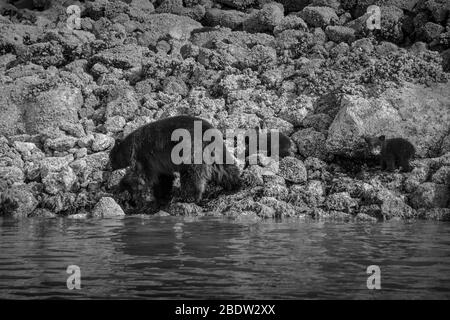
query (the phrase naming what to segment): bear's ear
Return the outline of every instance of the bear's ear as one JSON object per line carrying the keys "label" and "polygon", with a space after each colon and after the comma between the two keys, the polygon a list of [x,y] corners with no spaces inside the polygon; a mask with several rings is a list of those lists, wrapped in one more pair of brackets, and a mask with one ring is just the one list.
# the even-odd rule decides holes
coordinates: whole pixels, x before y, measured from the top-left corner
{"label": "bear's ear", "polygon": [[379,138],[380,141],[385,141],[385,135],[381,135]]}

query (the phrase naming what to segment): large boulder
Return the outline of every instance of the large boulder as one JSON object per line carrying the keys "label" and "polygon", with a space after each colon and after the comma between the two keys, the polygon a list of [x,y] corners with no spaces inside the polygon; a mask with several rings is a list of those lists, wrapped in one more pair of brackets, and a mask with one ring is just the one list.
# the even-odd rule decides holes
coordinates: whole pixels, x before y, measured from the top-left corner
{"label": "large boulder", "polygon": [[202,28],[202,25],[198,22],[186,16],[180,16],[168,13],[162,13],[160,14],[154,14],[148,15],[145,24],[144,32],[138,37],[138,44],[146,47],[150,45],[156,46],[157,42],[162,38],[170,37],[177,39],[189,39],[191,32],[195,29]]}
{"label": "large boulder", "polygon": [[318,7],[308,6],[303,9],[300,15],[305,21],[309,25],[316,27],[320,27],[324,28],[329,25],[333,25],[337,23],[339,19],[334,9],[327,7]]}
{"label": "large boulder", "polygon": [[95,217],[101,217],[105,218],[110,217],[117,217],[124,216],[125,214],[121,207],[119,206],[113,198],[109,197],[102,197],[99,201],[95,206],[90,214],[90,216]]}
{"label": "large boulder", "polygon": [[341,103],[342,107],[330,127],[326,146],[329,153],[353,156],[358,153],[358,145],[361,146],[363,135],[385,135],[389,138],[394,137],[404,137],[415,145],[418,157],[428,157],[438,155],[440,148],[440,143],[448,132],[450,120],[450,92],[448,84],[436,84],[431,87],[415,84],[405,83],[403,87],[396,89],[389,89],[378,98],[367,99],[356,96],[344,96]]}
{"label": "large boulder", "polygon": [[39,203],[34,196],[31,190],[30,186],[23,184],[19,185],[15,185],[1,193],[0,194],[0,215],[9,216],[16,218],[21,218],[26,217],[32,213]]}
{"label": "large boulder", "polygon": [[232,30],[237,29],[242,27],[243,21],[247,18],[248,14],[240,11],[234,10],[223,10],[215,8],[207,9],[205,16],[206,24],[210,26],[220,26],[232,29]]}
{"label": "large boulder", "polygon": [[78,122],[78,111],[81,107],[83,103],[83,97],[80,89],[70,86],[62,85],[46,91],[42,91],[30,100],[24,111],[24,119],[26,131],[31,134],[38,133],[43,129],[51,127],[57,127],[63,122]]}

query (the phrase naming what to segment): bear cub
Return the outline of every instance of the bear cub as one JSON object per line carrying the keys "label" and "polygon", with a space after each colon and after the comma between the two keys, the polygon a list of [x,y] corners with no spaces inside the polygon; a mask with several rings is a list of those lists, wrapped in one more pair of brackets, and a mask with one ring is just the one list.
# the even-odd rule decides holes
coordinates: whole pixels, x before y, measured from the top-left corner
{"label": "bear cub", "polygon": [[410,159],[415,155],[415,148],[410,142],[402,138],[396,138],[388,139],[383,135],[376,137],[366,137],[364,138],[369,148],[371,154],[379,157],[380,161],[381,169],[384,170],[392,171],[396,168],[401,168],[403,172],[408,172],[412,170],[412,168],[409,163]]}

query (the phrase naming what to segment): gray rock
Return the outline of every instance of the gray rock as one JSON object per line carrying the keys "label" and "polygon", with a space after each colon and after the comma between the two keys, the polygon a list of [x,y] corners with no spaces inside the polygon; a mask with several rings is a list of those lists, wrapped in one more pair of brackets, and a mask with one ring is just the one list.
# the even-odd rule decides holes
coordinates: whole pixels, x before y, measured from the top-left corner
{"label": "gray rock", "polygon": [[355,33],[354,29],[348,27],[340,26],[327,26],[325,30],[325,32],[329,40],[333,41],[337,43],[344,42],[348,43],[352,43],[355,39]]}
{"label": "gray rock", "polygon": [[69,156],[59,157],[48,157],[41,160],[40,163],[41,176],[44,177],[51,172],[59,172],[65,168],[69,167],[69,165],[74,159],[73,155],[67,155]]}
{"label": "gray rock", "polygon": [[136,115],[136,113],[139,108],[139,103],[135,94],[134,90],[130,89],[118,89],[116,93],[115,93],[110,97],[109,101],[106,106],[106,110],[105,115],[108,118],[115,116],[121,116],[128,120],[133,119]]}
{"label": "gray rock", "polygon": [[94,135],[94,139],[92,143],[91,149],[95,152],[103,151],[111,147],[114,143],[114,139],[113,137],[104,134],[96,133]]}
{"label": "gray rock", "polygon": [[143,56],[149,52],[148,48],[147,48],[133,44],[126,44],[128,45],[117,46],[100,52],[92,56],[90,60],[92,64],[100,63],[106,66],[109,66],[121,69],[129,69],[135,67],[140,67],[142,64]]}
{"label": "gray rock", "polygon": [[326,136],[322,133],[318,132],[311,128],[307,128],[298,131],[291,136],[292,140],[297,144],[298,152],[304,157],[315,157],[319,159],[327,159],[327,151],[325,145],[326,140]]}
{"label": "gray rock", "polygon": [[169,206],[168,211],[171,215],[180,216],[194,216],[203,215],[203,208],[194,203],[189,203],[175,202],[177,203],[173,203]]}
{"label": "gray rock", "polygon": [[39,133],[41,130],[53,127],[57,128],[63,122],[78,122],[78,112],[83,103],[83,97],[79,88],[77,88],[66,86],[61,86],[50,90],[41,92],[31,100],[27,106],[27,111],[24,117],[25,126],[28,133]]}
{"label": "gray rock", "polygon": [[279,175],[285,179],[291,182],[296,183],[303,183],[307,181],[307,171],[302,161],[293,157],[285,157],[280,161],[279,168]]}
{"label": "gray rock", "polygon": [[284,16],[283,10],[282,6],[275,3],[269,3],[263,5],[261,9],[250,14],[247,19],[243,21],[243,30],[251,33],[256,32],[273,31],[276,26],[281,22]]}
{"label": "gray rock", "polygon": [[411,196],[411,203],[414,208],[446,208],[449,198],[449,190],[447,185],[432,183],[434,182],[425,182],[418,187]]}
{"label": "gray rock", "polygon": [[52,139],[47,139],[44,144],[44,149],[46,150],[50,150],[62,152],[67,151],[72,148],[77,144],[78,140],[79,139],[74,137],[68,136],[62,136]]}
{"label": "gray rock", "polygon": [[121,207],[116,202],[113,198],[109,197],[102,197],[98,202],[93,209],[89,214],[90,217],[104,218],[125,216],[125,214]]}
{"label": "gray rock", "polygon": [[25,176],[23,172],[20,168],[13,166],[9,166],[5,167],[0,167],[0,190],[3,190],[9,187],[14,184],[23,182],[25,178]]}
{"label": "gray rock", "polygon": [[23,218],[29,215],[35,210],[39,203],[36,199],[31,191],[29,186],[23,184],[19,185],[15,185],[0,193],[0,213],[4,215],[11,216],[15,218]]}
{"label": "gray rock", "polygon": [[437,170],[432,176],[431,181],[438,184],[445,184],[450,186],[450,166],[443,166]]}
{"label": "gray rock", "polygon": [[303,9],[300,15],[306,22],[308,24],[314,27],[319,27],[324,28],[329,25],[333,25],[337,23],[339,19],[334,9],[327,7],[318,7],[308,6]]}
{"label": "gray rock", "polygon": [[429,42],[430,42],[439,37],[440,34],[445,31],[445,28],[439,24],[431,22],[428,22],[422,27],[421,32],[421,36],[424,41]]}

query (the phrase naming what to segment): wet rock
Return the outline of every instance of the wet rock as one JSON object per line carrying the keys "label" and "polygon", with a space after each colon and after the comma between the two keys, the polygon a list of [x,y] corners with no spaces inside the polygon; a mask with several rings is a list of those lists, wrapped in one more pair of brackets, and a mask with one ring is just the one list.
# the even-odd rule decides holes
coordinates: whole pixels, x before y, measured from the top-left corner
{"label": "wet rock", "polygon": [[125,214],[121,207],[117,204],[113,198],[109,197],[102,197],[98,202],[90,213],[89,216],[98,218],[102,217],[103,218],[117,217],[124,216]]}
{"label": "wet rock", "polygon": [[284,179],[282,183],[278,183],[275,181],[270,181],[264,184],[263,195],[263,196],[268,197],[272,197],[278,200],[284,201],[286,200],[289,193],[289,191],[285,184],[284,183]]}
{"label": "wet rock", "polygon": [[22,218],[26,217],[33,212],[33,211],[39,204],[29,187],[23,184],[21,185],[15,185],[0,193],[0,216],[11,216],[15,218]]}
{"label": "wet rock", "polygon": [[[272,197],[262,197],[259,202],[262,205],[261,210],[258,215],[265,217],[275,218],[276,217],[303,217],[310,214],[311,210],[306,207],[301,208],[277,199]],[[267,208],[271,208],[268,211]],[[271,217],[270,214],[274,214]]]}
{"label": "wet rock", "polygon": [[201,207],[194,203],[189,203],[178,202],[170,204],[170,205],[167,211],[172,215],[179,216],[195,216],[202,215],[203,211],[202,207]]}
{"label": "wet rock", "polygon": [[318,132],[311,128],[307,128],[298,131],[291,136],[292,140],[297,144],[298,152],[305,158],[309,156],[314,157],[320,159],[327,159],[327,151],[325,147],[326,137],[322,132]]}
{"label": "wet rock", "polygon": [[38,218],[55,218],[56,216],[56,214],[47,209],[43,208],[36,208],[29,216],[29,217]]}
{"label": "wet rock", "polygon": [[356,219],[357,221],[370,222],[377,222],[378,220],[378,219],[370,215],[363,213],[359,213],[356,215]]}
{"label": "wet rock", "polygon": [[302,161],[293,157],[285,157],[280,161],[279,168],[279,175],[285,179],[294,183],[302,183],[307,181],[307,171]]}
{"label": "wet rock", "polygon": [[405,202],[401,197],[397,196],[392,192],[386,189],[384,189],[377,192],[376,196],[377,200],[380,204],[380,214],[386,219],[399,218],[404,219],[408,219],[413,218],[417,216],[415,211],[408,205]]}
{"label": "wet rock", "polygon": [[446,208],[449,198],[449,190],[447,185],[432,183],[434,182],[425,182],[418,187],[411,196],[411,203],[414,208]]}
{"label": "wet rock", "polygon": [[326,26],[335,24],[340,20],[336,14],[335,10],[329,7],[319,7],[308,6],[303,9],[300,15],[308,24],[314,27],[321,27],[325,28]]}
{"label": "wet rock", "polygon": [[333,210],[327,211],[321,210],[323,209],[316,209],[314,212],[314,217],[317,219],[321,220],[342,221],[349,221],[353,218],[351,214],[340,211]]}
{"label": "wet rock", "polygon": [[358,201],[355,199],[351,198],[351,196],[346,192],[342,192],[340,193],[336,193],[329,195],[326,199],[325,204],[328,209],[328,210],[343,211],[341,212],[351,213],[355,211],[358,207]]}
{"label": "wet rock", "polygon": [[305,205],[312,208],[316,208],[322,206],[325,201],[325,186],[322,181],[316,180],[310,180],[305,186],[301,185],[294,185],[290,188],[290,192],[288,202],[300,207]]}
{"label": "wet rock", "polygon": [[329,40],[333,41],[337,43],[344,42],[348,43],[352,43],[354,41],[355,37],[355,33],[354,29],[348,27],[340,26],[327,26],[325,30],[325,32]]}
{"label": "wet rock", "polygon": [[429,220],[446,221],[450,221],[450,208],[429,208],[425,209],[419,209],[419,215],[423,218]]}
{"label": "wet rock", "polygon": [[329,133],[326,144],[329,152],[336,154],[353,155],[361,144],[363,135],[371,135],[376,136],[384,134],[387,138],[396,137],[406,137],[416,148],[416,154],[421,157],[436,155],[439,149],[438,145],[448,129],[449,116],[446,103],[450,98],[446,84],[425,87],[421,85],[405,84],[401,89],[391,89],[382,94],[380,98],[367,100],[363,98],[352,96],[346,96],[342,101],[342,107],[329,129]]}

